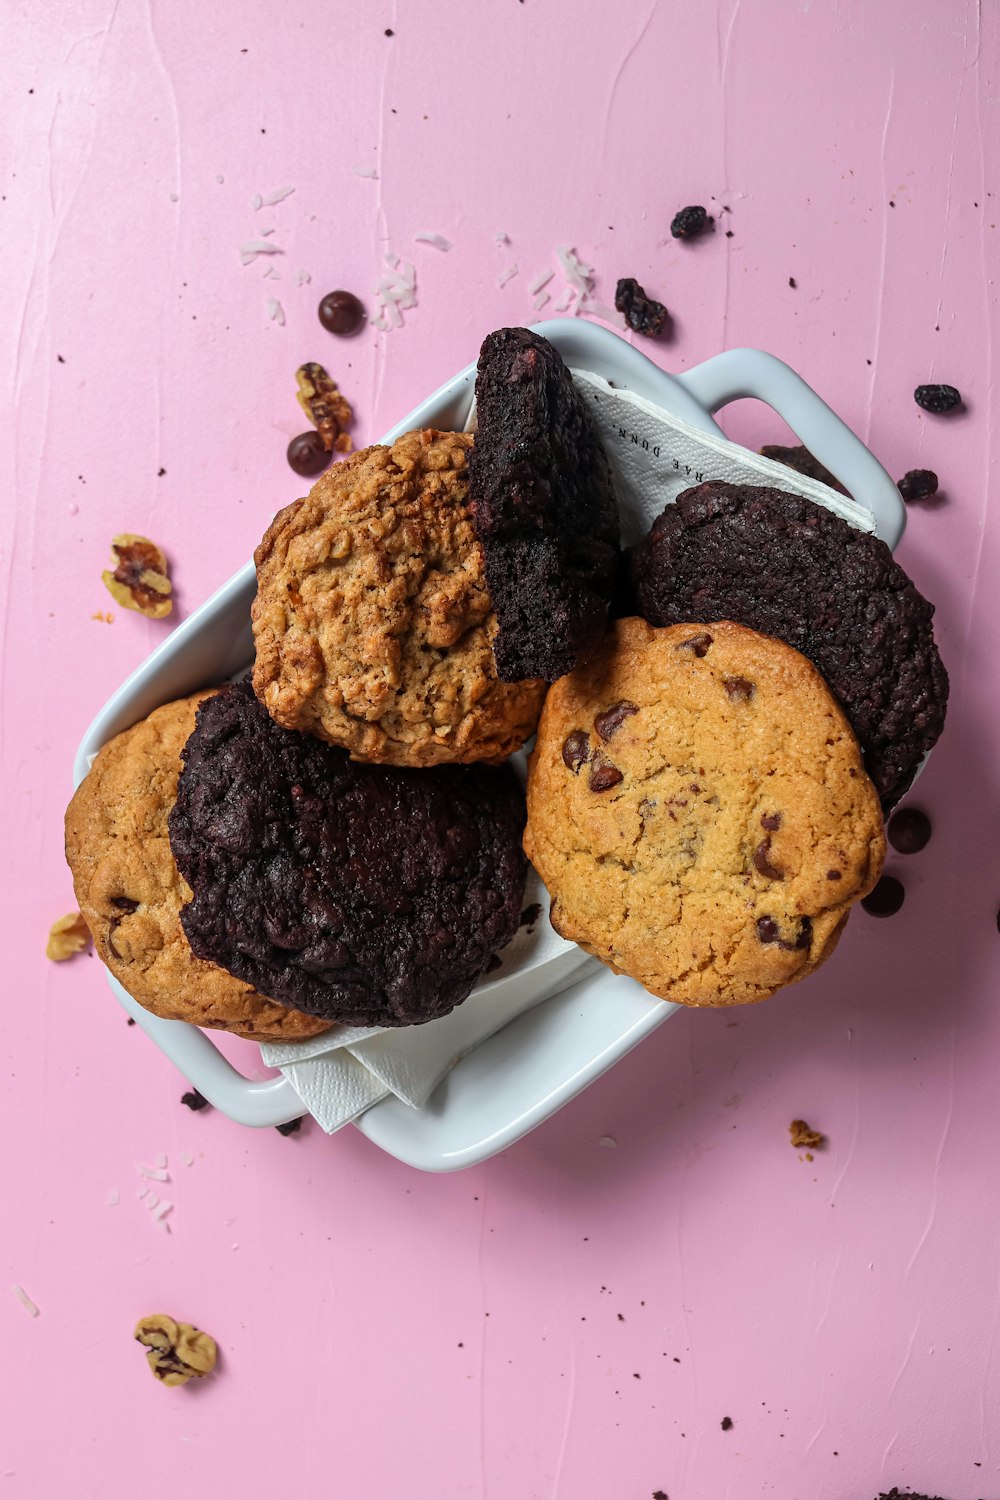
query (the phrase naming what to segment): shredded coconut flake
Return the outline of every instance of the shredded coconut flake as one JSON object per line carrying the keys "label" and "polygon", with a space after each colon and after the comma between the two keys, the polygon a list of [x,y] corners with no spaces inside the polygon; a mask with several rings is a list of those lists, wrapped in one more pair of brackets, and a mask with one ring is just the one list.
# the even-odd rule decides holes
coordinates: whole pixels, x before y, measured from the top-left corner
{"label": "shredded coconut flake", "polygon": [[555,273],[550,269],[539,273],[529,285],[528,290],[531,295],[536,294],[552,280]]}
{"label": "shredded coconut flake", "polygon": [[519,271],[519,266],[515,263],[507,267],[501,274],[498,281],[498,286],[501,288],[507,284],[512,278],[518,275]]}
{"label": "shredded coconut flake", "polygon": [[372,291],[378,303],[370,321],[381,331],[403,327],[402,311],[416,306],[416,273],[412,262],[401,262],[397,256],[388,253],[385,257],[386,270]]}
{"label": "shredded coconut flake", "polygon": [[273,265],[269,265],[263,274],[262,279],[281,279],[280,273],[275,269]]}
{"label": "shredded coconut flake", "polygon": [[350,170],[359,177],[378,180],[377,168],[365,166],[353,166]]}
{"label": "shredded coconut flake", "polygon": [[35,1318],[39,1316],[40,1310],[20,1284],[13,1284],[11,1289],[14,1295],[31,1317]]}
{"label": "shredded coconut flake", "polygon": [[441,251],[449,251],[452,247],[452,242],[439,233],[433,232],[417,232],[414,237],[415,241],[428,244],[436,248]]}
{"label": "shredded coconut flake", "polygon": [[175,192],[171,192],[169,196],[171,202],[175,203],[179,201],[179,195]]}
{"label": "shredded coconut flake", "polygon": [[106,1206],[117,1206],[120,1202],[120,1195],[118,1190],[111,1189],[108,1193],[106,1200]]}
{"label": "shredded coconut flake", "polygon": [[267,300],[267,310],[269,319],[281,326],[285,326],[285,315],[281,303],[275,298],[269,297]]}
{"label": "shredded coconut flake", "polygon": [[157,1195],[151,1193],[146,1204],[147,1209],[151,1212],[155,1210],[160,1201]]}
{"label": "shredded coconut flake", "polygon": [[182,1163],[187,1166],[193,1165],[195,1159],[191,1153],[185,1151],[180,1153]]}
{"label": "shredded coconut flake", "polygon": [[216,174],[215,181],[218,185],[222,185],[224,182],[224,174]]}
{"label": "shredded coconut flake", "polygon": [[165,1169],[168,1167],[168,1158],[166,1153],[158,1153],[156,1160],[156,1164],[158,1168]]}
{"label": "shredded coconut flake", "polygon": [[294,186],[286,186],[264,196],[261,201],[261,206],[265,206],[270,207],[282,202],[288,197],[295,192]]}
{"label": "shredded coconut flake", "polygon": [[511,241],[507,233],[503,231],[497,231],[494,235],[494,243],[497,248],[501,248]]}
{"label": "shredded coconut flake", "polygon": [[158,1221],[162,1220],[174,1209],[174,1205],[171,1201],[163,1200],[153,1213],[153,1217]]}
{"label": "shredded coconut flake", "polygon": [[621,326],[621,319],[614,309],[589,297],[581,305],[581,310],[588,315],[598,318],[608,323]]}
{"label": "shredded coconut flake", "polygon": [[251,199],[251,207],[252,211],[259,211],[263,205],[263,199],[261,193],[254,193]]}
{"label": "shredded coconut flake", "polygon": [[152,1180],[164,1182],[169,1181],[169,1174],[165,1167],[156,1166],[152,1167],[142,1163],[136,1162],[137,1171],[143,1176]]}
{"label": "shredded coconut flake", "polygon": [[296,275],[296,285],[300,286],[312,282],[311,273],[303,269],[299,269]]}
{"label": "shredded coconut flake", "polygon": [[275,226],[260,229],[260,234],[262,238],[268,238],[275,233]]}
{"label": "shredded coconut flake", "polygon": [[533,304],[534,310],[538,311],[550,301],[550,294],[542,290],[534,299]]}
{"label": "shredded coconut flake", "polygon": [[608,1135],[600,1137],[599,1144],[600,1146],[610,1149],[616,1148],[617,1142],[615,1138]]}
{"label": "shredded coconut flake", "polygon": [[249,241],[242,245],[239,250],[241,261],[244,266],[251,264],[258,255],[275,255],[285,253],[280,247],[265,239]]}

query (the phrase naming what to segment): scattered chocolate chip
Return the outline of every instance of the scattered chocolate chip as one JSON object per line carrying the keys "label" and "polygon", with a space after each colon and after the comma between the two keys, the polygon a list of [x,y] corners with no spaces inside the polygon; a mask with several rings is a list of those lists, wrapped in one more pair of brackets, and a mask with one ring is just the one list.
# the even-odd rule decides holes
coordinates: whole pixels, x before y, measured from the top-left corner
{"label": "scattered chocolate chip", "polygon": [[608,790],[623,781],[623,773],[615,766],[598,752],[594,757],[591,767],[589,785],[591,791],[599,793]]}
{"label": "scattered chocolate chip", "polygon": [[929,384],[918,386],[914,392],[914,400],[923,410],[935,414],[945,414],[962,406],[962,396],[956,387],[946,384]]}
{"label": "scattered chocolate chip", "polygon": [[197,1089],[193,1088],[181,1096],[181,1103],[185,1105],[192,1111],[199,1111],[210,1107],[209,1102]]}
{"label": "scattered chocolate chip", "polygon": [[499,954],[492,953],[487,962],[485,972],[488,973],[493,972],[501,966],[503,961]]}
{"label": "scattered chocolate chip", "polygon": [[327,331],[340,336],[345,336],[355,333],[363,323],[365,315],[363,305],[355,295],[345,290],[336,290],[323,297],[318,306],[318,315],[321,323]]}
{"label": "scattered chocolate chip", "polygon": [[298,435],[291,440],[287,449],[287,460],[294,472],[304,477],[312,477],[324,471],[331,461],[331,453],[327,451],[318,432],[310,431]]}
{"label": "scattered chocolate chip", "polygon": [[721,1429],[724,1431],[730,1431],[734,1425],[732,1420],[729,1416],[725,1416],[721,1421]]}
{"label": "scattered chocolate chip", "polygon": [[842,872],[838,870],[828,870],[826,877],[828,881],[840,881],[842,878]]}
{"label": "scattered chocolate chip", "polygon": [[897,487],[904,501],[911,503],[931,498],[937,493],[939,485],[938,477],[935,472],[925,469],[916,469],[907,472],[898,482]]}
{"label": "scattered chocolate chip", "polygon": [[127,1026],[132,1027],[136,1025],[135,1019],[131,1017],[127,1017]]}
{"label": "scattered chocolate chip", "polygon": [[165,468],[161,466],[158,470],[157,477],[162,477],[166,476],[167,472]]}
{"label": "scattered chocolate chip", "polygon": [[727,229],[725,232],[725,237],[730,238],[734,237],[734,231]]}
{"label": "scattered chocolate chip", "polygon": [[732,702],[749,701],[755,694],[755,684],[742,677],[723,678],[723,684],[728,697]]}
{"label": "scattered chocolate chip", "polygon": [[904,903],[905,889],[902,883],[894,876],[888,875],[882,877],[871,892],[861,900],[861,904],[865,911],[875,917],[888,917],[898,912]]}
{"label": "scattered chocolate chip", "polygon": [[788,279],[788,284],[789,288],[793,289],[797,289],[797,283],[794,277],[790,276]]}
{"label": "scattered chocolate chip", "polygon": [[713,637],[706,632],[692,637],[681,643],[676,649],[691,649],[697,657],[702,658],[706,655],[708,650],[713,643]]}
{"label": "scattered chocolate chip", "polygon": [[782,823],[782,817],[781,813],[769,813],[761,816],[760,822],[762,827],[769,832],[774,832],[780,830]]}
{"label": "scattered chocolate chip", "polygon": [[699,205],[693,205],[684,208],[677,212],[671,222],[670,231],[673,237],[679,239],[688,239],[700,235],[710,226],[714,224],[714,219],[708,215],[706,209]]}
{"label": "scattered chocolate chip", "polygon": [[663,1490],[658,1490],[652,1493],[652,1500],[669,1500],[668,1495]]}
{"label": "scattered chocolate chip", "polygon": [[521,927],[532,926],[536,923],[541,913],[542,908],[540,903],[532,903],[523,910],[521,914],[519,924]]}
{"label": "scattered chocolate chip", "polygon": [[283,1136],[289,1136],[297,1133],[301,1130],[302,1122],[302,1118],[298,1117],[278,1125],[274,1128]]}
{"label": "scattered chocolate chip", "polygon": [[386,28],[384,34],[385,36],[390,38],[394,36],[394,30],[390,28]]}
{"label": "scattered chocolate chip", "polygon": [[668,323],[669,315],[665,305],[649,297],[635,278],[618,279],[615,296],[615,309],[624,315],[627,326],[637,333],[652,337],[661,335]]}
{"label": "scattered chocolate chip", "polygon": [[889,842],[896,851],[903,854],[911,854],[921,851],[930,840],[932,829],[930,820],[926,813],[917,808],[908,807],[899,810],[893,814],[888,823],[887,834]]}
{"label": "scattered chocolate chip", "polygon": [[562,748],[562,758],[564,763],[574,774],[578,774],[582,766],[589,759],[590,747],[589,736],[585,730],[574,730],[567,736]]}
{"label": "scattered chocolate chip", "polygon": [[767,836],[755,849],[753,855],[753,863],[758,872],[769,879],[776,880],[783,879],[783,871],[771,863],[769,856],[771,844],[770,836]]}
{"label": "scattered chocolate chip", "polygon": [[625,720],[639,711],[638,706],[627,700],[622,700],[607,710],[595,717],[594,724],[595,731],[602,740],[606,742],[610,740]]}

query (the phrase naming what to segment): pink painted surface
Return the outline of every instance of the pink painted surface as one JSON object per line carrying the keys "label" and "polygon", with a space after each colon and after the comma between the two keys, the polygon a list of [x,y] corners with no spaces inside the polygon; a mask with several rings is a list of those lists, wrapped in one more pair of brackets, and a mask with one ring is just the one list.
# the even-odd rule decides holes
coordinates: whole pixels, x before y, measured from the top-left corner
{"label": "pink painted surface", "polygon": [[[995,483],[1000,14],[959,0],[614,5],[592,0],[297,4],[216,4],[30,0],[5,12],[3,391],[12,400],[2,462],[3,789],[5,1281],[22,1283],[42,1311],[35,1321],[2,1289],[0,1339],[8,1386],[0,1435],[4,1495],[89,1497],[274,1496],[641,1500],[660,1488],[674,1500],[862,1500],[895,1483],[957,1500],[1000,1496],[998,1101],[997,641],[1000,528],[986,522]],[[50,920],[74,904],[59,845],[73,749],[94,711],[169,628],[114,609],[99,582],[114,531],[148,532],[170,553],[182,618],[246,559],[275,509],[300,492],[283,447],[300,427],[292,371],[304,357],[326,360],[357,405],[357,439],[369,441],[473,354],[487,329],[531,317],[528,283],[564,241],[596,266],[604,301],[621,274],[638,276],[676,312],[677,338],[655,354],[678,369],[731,345],[755,344],[791,360],[897,473],[925,464],[942,474],[944,501],[913,511],[900,557],[934,600],[954,695],[949,729],[913,800],[931,811],[936,834],[923,855],[891,861],[908,885],[905,909],[891,922],[855,917],[834,963],[813,981],[750,1012],[682,1015],[536,1135],[484,1169],[436,1180],[403,1169],[356,1136],[256,1134],[180,1107],[181,1080],[113,1003],[94,957],[55,967],[41,957]],[[420,300],[403,330],[337,344],[316,323],[315,302],[337,284],[369,293],[385,250],[417,262]],[[134,1318],[164,1308],[212,1329],[223,1349],[220,1376],[197,1392],[156,1387],[129,1335]],[[172,1234],[159,1232],[138,1200],[135,1160],[171,1160]],[[733,234],[679,247],[666,234],[675,208],[709,200]],[[944,421],[918,412],[911,388],[940,378],[966,392],[968,414]],[[787,1123],[802,1113],[829,1134],[829,1148],[809,1164],[788,1146]],[[745,406],[725,420],[742,440],[781,440],[775,418]],[[284,255],[242,268],[237,247],[270,226]],[[249,199],[287,185],[295,195],[256,214]],[[412,243],[422,229],[453,239],[450,253]],[[280,298],[287,326],[268,322],[266,296]]]}

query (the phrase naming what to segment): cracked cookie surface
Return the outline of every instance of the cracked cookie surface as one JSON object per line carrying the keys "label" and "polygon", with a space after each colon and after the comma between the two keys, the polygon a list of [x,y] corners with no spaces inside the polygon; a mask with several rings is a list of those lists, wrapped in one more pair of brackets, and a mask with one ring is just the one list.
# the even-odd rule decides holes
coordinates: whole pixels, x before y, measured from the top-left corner
{"label": "cracked cookie surface", "polygon": [[97,954],[130,995],[155,1015],[260,1040],[292,1040],[319,1034],[327,1024],[269,999],[214,964],[195,957],[182,930],[179,912],[192,893],[176,868],[169,844],[167,819],[175,801],[182,748],[195,725],[197,707],[209,694],[202,693],[161,707],[104,745],[66,811],[66,852],[80,909],[92,934]]}
{"label": "cracked cookie surface", "polygon": [[553,927],[619,972],[633,976],[656,996],[688,1005],[731,1005],[753,1002],[810,973],[831,953],[852,905],[875,885],[886,850],[879,804],[849,725],[816,669],[790,647],[729,622],[654,628],[640,619],[617,620],[596,658],[549,689],[529,767],[526,851],[551,894]]}
{"label": "cracked cookie surface", "polygon": [[347,749],[356,760],[405,766],[429,766],[451,762],[502,761],[534,733],[545,687],[540,681],[500,681],[491,644],[497,625],[467,504],[469,433],[408,432],[392,445],[367,448],[329,470],[306,496],[278,514],[255,553],[259,589],[252,611],[256,653],[253,688],[275,721],[285,728],[306,731]]}

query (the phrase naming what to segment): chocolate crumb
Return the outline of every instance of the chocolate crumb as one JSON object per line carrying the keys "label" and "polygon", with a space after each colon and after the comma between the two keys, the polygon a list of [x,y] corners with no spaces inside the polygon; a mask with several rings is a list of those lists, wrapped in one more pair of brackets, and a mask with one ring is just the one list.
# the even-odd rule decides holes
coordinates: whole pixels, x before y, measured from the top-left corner
{"label": "chocolate crumb", "polygon": [[795,1149],[804,1148],[818,1149],[826,1144],[826,1137],[814,1129],[803,1119],[794,1119],[789,1126],[790,1141]]}
{"label": "chocolate crumb", "polygon": [[193,1088],[181,1096],[181,1103],[185,1105],[192,1111],[198,1111],[211,1107],[208,1100],[196,1089]]}
{"label": "chocolate crumb", "polygon": [[521,927],[532,926],[536,923],[541,913],[542,908],[540,903],[532,903],[522,911],[519,924]]}
{"label": "chocolate crumb", "polygon": [[274,1128],[283,1136],[289,1136],[299,1132],[302,1125],[302,1118],[298,1117],[278,1125]]}
{"label": "chocolate crumb", "polygon": [[722,1431],[730,1431],[734,1425],[732,1419],[728,1416],[724,1416],[720,1423]]}
{"label": "chocolate crumb", "polygon": [[788,279],[788,286],[792,289],[797,289],[797,283],[794,277],[790,276]]}
{"label": "chocolate crumb", "polygon": [[127,1017],[127,1025],[131,1027],[136,1025],[135,1019],[131,1017]]}
{"label": "chocolate crumb", "polygon": [[652,1500],[669,1500],[669,1498],[665,1492],[661,1490],[658,1490],[652,1493]]}
{"label": "chocolate crumb", "polygon": [[502,966],[502,959],[499,954],[494,952],[490,956],[487,962],[485,973],[493,972],[497,969]]}

